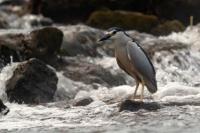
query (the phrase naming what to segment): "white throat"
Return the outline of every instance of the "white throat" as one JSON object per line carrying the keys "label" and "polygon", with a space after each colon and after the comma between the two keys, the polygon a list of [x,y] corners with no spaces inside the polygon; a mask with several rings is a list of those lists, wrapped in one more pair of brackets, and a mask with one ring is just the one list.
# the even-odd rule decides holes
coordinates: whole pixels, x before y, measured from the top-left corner
{"label": "white throat", "polygon": [[125,44],[126,46],[127,42],[133,40],[131,38],[124,34],[126,33],[123,32],[119,32],[117,33],[113,36],[110,38],[113,42],[115,45],[115,47],[124,46],[125,48]]}

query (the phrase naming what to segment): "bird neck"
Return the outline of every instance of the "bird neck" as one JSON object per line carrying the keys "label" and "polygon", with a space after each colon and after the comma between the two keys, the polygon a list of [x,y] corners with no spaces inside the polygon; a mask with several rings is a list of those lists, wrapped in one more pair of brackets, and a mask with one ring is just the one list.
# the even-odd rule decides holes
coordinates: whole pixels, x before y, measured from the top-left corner
{"label": "bird neck", "polygon": [[115,42],[115,47],[126,47],[124,46],[128,43],[127,42],[132,40],[130,36],[126,33],[124,32],[118,32],[113,38],[114,44]]}

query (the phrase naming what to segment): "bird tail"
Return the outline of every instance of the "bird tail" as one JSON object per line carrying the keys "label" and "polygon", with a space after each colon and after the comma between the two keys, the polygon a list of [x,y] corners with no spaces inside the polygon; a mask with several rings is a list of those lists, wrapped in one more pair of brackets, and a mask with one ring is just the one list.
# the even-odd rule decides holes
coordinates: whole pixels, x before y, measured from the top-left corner
{"label": "bird tail", "polygon": [[154,93],[157,91],[157,85],[156,80],[153,80],[153,82],[151,81],[146,81],[145,84],[146,85],[149,92]]}

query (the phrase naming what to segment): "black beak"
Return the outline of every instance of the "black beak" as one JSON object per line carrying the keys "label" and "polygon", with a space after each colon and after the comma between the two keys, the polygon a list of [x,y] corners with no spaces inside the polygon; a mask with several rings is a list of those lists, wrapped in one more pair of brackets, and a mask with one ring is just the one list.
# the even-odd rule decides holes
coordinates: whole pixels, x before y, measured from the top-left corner
{"label": "black beak", "polygon": [[108,34],[105,34],[102,38],[97,41],[100,42],[108,39],[112,36]]}

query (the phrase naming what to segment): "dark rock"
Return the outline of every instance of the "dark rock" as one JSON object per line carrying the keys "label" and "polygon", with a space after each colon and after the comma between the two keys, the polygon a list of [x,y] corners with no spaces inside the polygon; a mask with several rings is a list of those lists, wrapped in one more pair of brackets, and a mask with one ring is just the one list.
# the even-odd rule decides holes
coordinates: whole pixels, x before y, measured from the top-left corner
{"label": "dark rock", "polygon": [[161,24],[156,27],[152,29],[151,33],[154,33],[152,34],[160,36],[164,35],[168,35],[173,32],[181,32],[185,30],[185,26],[179,21],[178,20],[175,20],[171,21],[167,21],[162,24]]}
{"label": "dark rock", "polygon": [[83,98],[75,99],[73,102],[73,106],[84,106],[88,105],[93,102],[93,99],[89,97],[85,97]]}
{"label": "dark rock", "polygon": [[161,108],[161,105],[155,102],[143,102],[137,101],[125,100],[125,101],[121,103],[119,111],[123,111],[126,110],[131,111],[135,112],[133,111],[137,111],[141,109],[142,109],[150,111],[155,111]]}
{"label": "dark rock", "polygon": [[31,43],[27,47],[31,49],[30,56],[37,57],[40,59],[49,60],[49,57],[53,56],[59,51],[62,41],[63,37],[63,33],[59,29],[52,27],[45,27],[47,28],[38,29],[40,30],[35,30],[31,32],[29,37],[32,39],[28,40],[30,39],[27,40]]}
{"label": "dark rock", "polygon": [[23,62],[17,66],[18,67],[14,70],[13,75],[7,82],[6,87],[6,91],[8,98],[10,102],[24,103],[31,104],[36,104],[40,103],[51,102],[53,99],[54,94],[57,88],[57,85],[58,79],[54,71],[48,67],[47,68],[46,64],[41,61],[37,59],[30,59],[30,60]]}
{"label": "dark rock", "polygon": [[143,32],[150,32],[152,28],[156,26],[159,22],[158,18],[155,16],[151,15],[147,15],[136,12],[115,11],[114,11],[97,11],[93,13],[92,13],[87,22],[89,25],[100,28],[106,29],[111,27],[116,26],[126,29],[132,29],[137,30]]}
{"label": "dark rock", "polygon": [[1,70],[4,66],[4,60],[0,59],[0,72]]}
{"label": "dark rock", "polygon": [[3,32],[0,36],[0,49],[1,57],[7,64],[10,60],[10,56],[13,56],[14,61],[22,61],[30,58],[35,57],[44,61],[48,63],[53,64],[51,61],[56,58],[56,54],[59,50],[62,42],[63,37],[63,33],[59,29],[52,27],[45,27],[47,28],[43,28],[31,31],[30,33],[26,32],[18,33],[13,33],[12,29],[11,31]]}
{"label": "dark rock", "polygon": [[115,75],[110,72],[109,70],[105,69],[99,65],[94,65],[96,64],[89,63],[81,59],[76,58],[72,57],[74,58],[66,58],[64,68],[61,69],[63,70],[65,76],[75,81],[80,81],[85,83],[86,84],[91,84],[96,83],[101,84],[107,86],[116,86],[124,84],[126,84],[125,78],[122,75],[118,74]]}
{"label": "dark rock", "polygon": [[1,18],[0,19],[0,29],[5,29],[9,27],[9,25],[7,21],[5,19]]}
{"label": "dark rock", "polygon": [[1,100],[0,98],[0,114],[6,115],[9,111],[9,109],[5,106]]}

